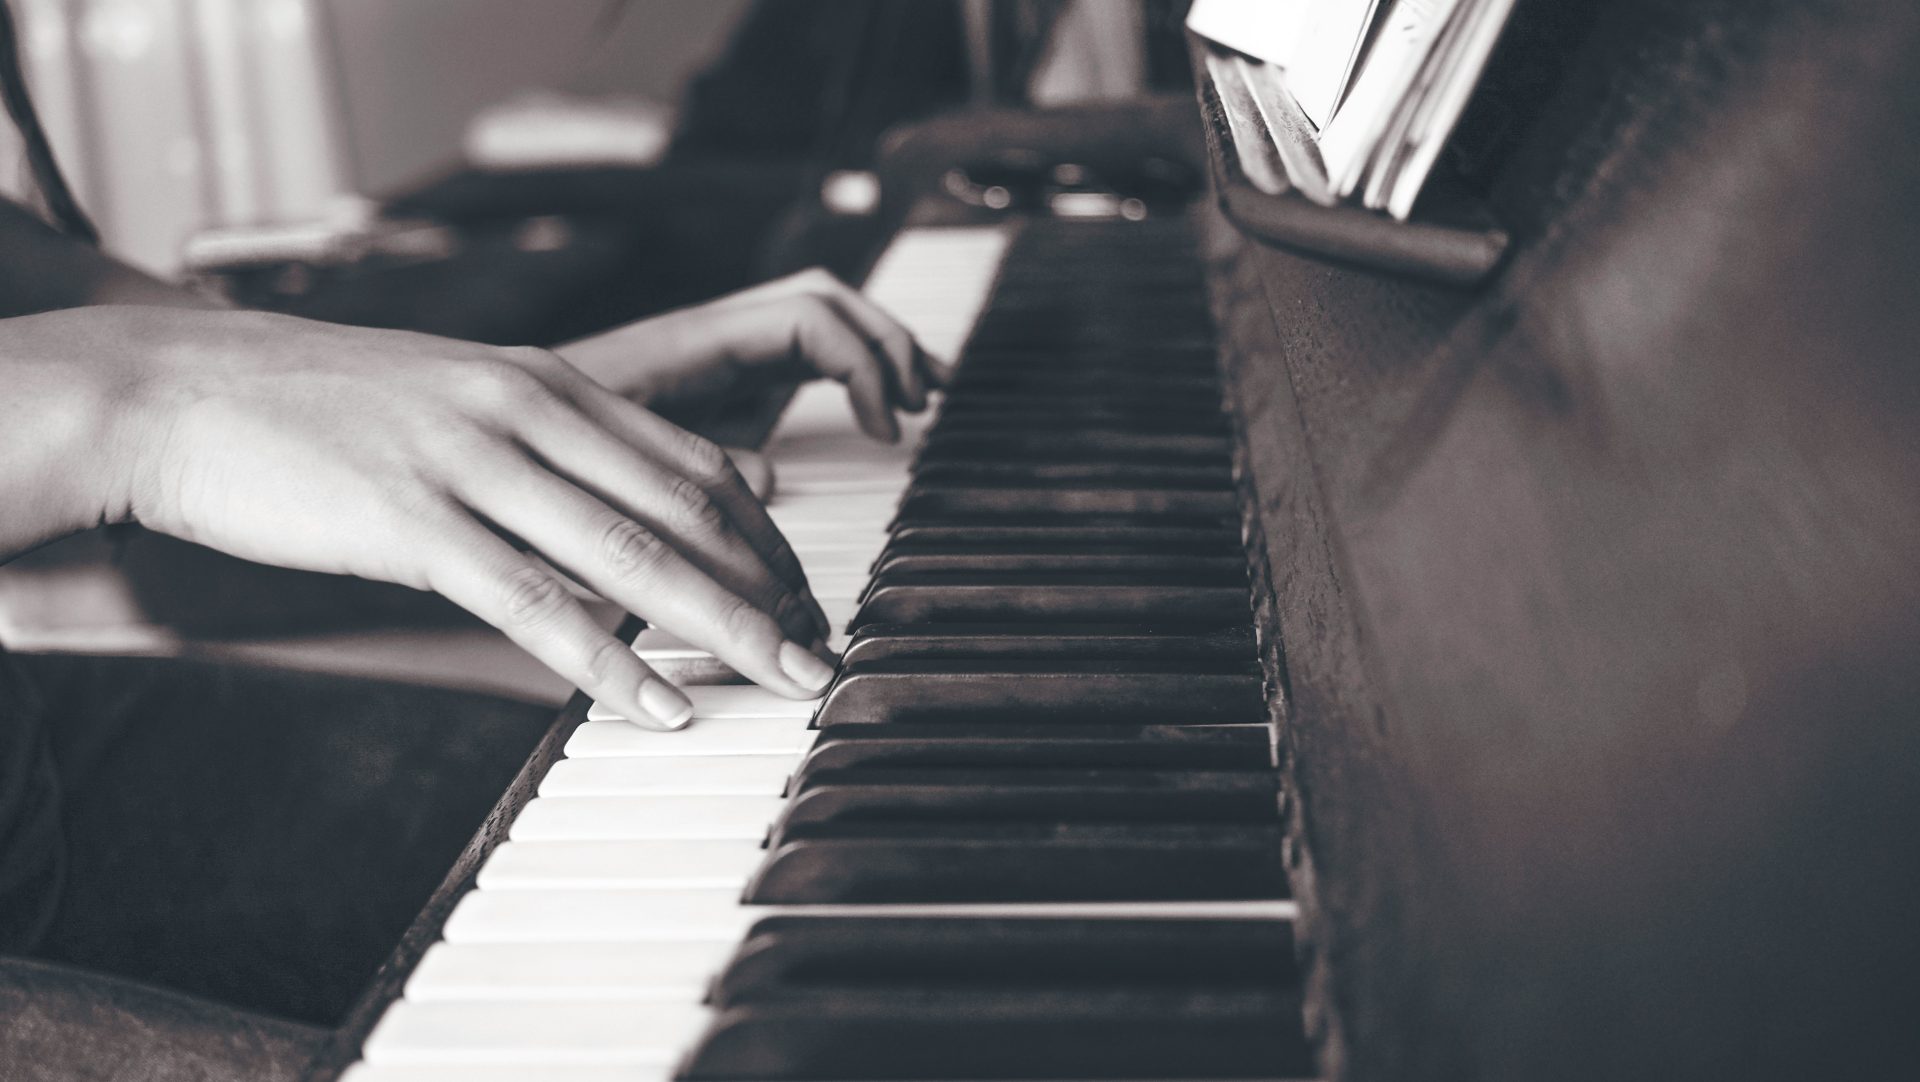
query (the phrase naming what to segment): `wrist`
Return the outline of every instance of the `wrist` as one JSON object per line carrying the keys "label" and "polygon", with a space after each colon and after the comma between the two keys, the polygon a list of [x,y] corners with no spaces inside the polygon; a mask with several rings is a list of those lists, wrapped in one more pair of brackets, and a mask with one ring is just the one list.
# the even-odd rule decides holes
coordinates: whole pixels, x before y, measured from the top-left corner
{"label": "wrist", "polygon": [[0,561],[53,539],[115,520],[113,498],[125,457],[109,383],[90,358],[75,359],[72,349],[47,348],[78,337],[77,328],[61,312],[0,322],[5,349],[0,349],[0,373],[9,391],[0,404],[0,499],[8,511],[0,525]]}

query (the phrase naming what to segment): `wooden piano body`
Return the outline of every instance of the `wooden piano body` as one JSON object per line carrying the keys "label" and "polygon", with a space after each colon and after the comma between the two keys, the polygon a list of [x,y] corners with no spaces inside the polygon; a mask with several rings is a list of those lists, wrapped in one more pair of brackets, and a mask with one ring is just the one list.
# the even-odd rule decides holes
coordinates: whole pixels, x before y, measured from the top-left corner
{"label": "wooden piano body", "polygon": [[1422,1079],[1912,1077],[1920,1070],[1920,921],[1920,459],[1920,9],[1904,3],[1654,2],[1587,5],[1556,91],[1488,177],[1489,202],[1514,236],[1508,262],[1479,289],[1466,291],[1313,262],[1221,232],[1216,288],[1267,638],[1293,801],[1290,864],[1322,1063],[1332,1077]]}

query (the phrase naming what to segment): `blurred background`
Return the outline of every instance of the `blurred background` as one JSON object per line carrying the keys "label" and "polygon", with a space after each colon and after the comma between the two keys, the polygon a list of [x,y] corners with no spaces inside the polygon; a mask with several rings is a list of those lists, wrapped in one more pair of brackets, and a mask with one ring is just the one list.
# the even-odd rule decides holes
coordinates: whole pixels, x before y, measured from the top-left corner
{"label": "blurred background", "polygon": [[[902,132],[930,125],[938,161],[942,127],[992,112],[1134,98],[1158,90],[1190,95],[1180,0],[14,0],[24,69],[61,166],[111,251],[139,267],[258,307],[330,320],[514,344],[552,344],[819,263],[855,281],[900,221],[907,198],[881,163]],[[565,690],[449,607],[405,590],[254,567],[134,529],[78,537],[0,567],[0,639],[11,649],[259,653],[278,663],[399,675],[559,697]],[[26,163],[0,158],[0,191],[25,192]],[[961,131],[953,146],[978,146],[978,133]]]}

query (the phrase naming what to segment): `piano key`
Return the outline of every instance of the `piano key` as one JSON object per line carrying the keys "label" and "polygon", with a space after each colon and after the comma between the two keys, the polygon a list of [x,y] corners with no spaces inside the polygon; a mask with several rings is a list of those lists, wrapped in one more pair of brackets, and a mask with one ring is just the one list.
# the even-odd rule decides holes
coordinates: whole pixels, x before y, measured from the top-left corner
{"label": "piano key", "polygon": [[[692,725],[704,721],[761,718],[809,718],[817,707],[817,700],[793,700],[754,685],[729,686],[697,686],[682,689],[693,703]],[[589,709],[588,720],[621,720],[619,715],[597,703]]]}
{"label": "piano key", "polygon": [[818,717],[819,726],[925,720],[984,718],[1031,721],[1249,722],[1265,716],[1262,679],[1257,668],[1166,660],[1147,667],[1138,663],[1091,661],[1005,662],[935,661],[874,663],[843,669]]}
{"label": "piano key", "polygon": [[991,720],[941,723],[894,722],[884,725],[837,725],[823,732],[795,775],[793,786],[796,792],[814,772],[857,766],[1026,767],[1149,767],[1234,770],[1271,768],[1274,760],[1273,731],[1264,723],[1213,725],[1086,725],[1047,723],[1035,725]]}
{"label": "piano key", "polygon": [[708,1022],[708,1012],[698,1005],[681,1003],[554,1003],[534,1001],[418,1002],[402,999],[388,1011],[365,1042],[365,1059],[375,1066],[406,1063],[461,1065],[512,1064],[594,1065],[598,1064],[671,1065]]}
{"label": "piano key", "polygon": [[1297,904],[1273,892],[1261,897],[1221,898],[1094,899],[1047,902],[924,904],[808,904],[796,906],[746,902],[737,889],[712,888],[677,890],[628,890],[472,891],[461,898],[444,926],[444,939],[451,943],[616,943],[713,940],[734,943],[759,919],[785,915],[836,916],[865,919],[938,917],[978,919],[1294,920]]}
{"label": "piano key", "polygon": [[766,755],[762,756],[719,756],[704,758],[569,758],[556,762],[539,784],[538,793],[544,797],[646,795],[760,796],[780,793],[799,760],[796,755]]}
{"label": "piano key", "polygon": [[510,828],[509,837],[515,841],[628,840],[759,840],[783,804],[781,797],[669,796],[563,797],[538,797],[528,802]]}
{"label": "piano key", "polygon": [[1244,567],[1223,568],[1203,566],[1134,572],[958,572],[890,573],[874,580],[857,615],[858,623],[909,624],[1019,621],[1027,619],[1051,622],[1130,622],[1245,623],[1251,611]]}
{"label": "piano key", "polygon": [[928,984],[942,982],[1047,985],[1079,982],[1261,984],[1289,978],[1295,970],[1292,924],[1274,921],[1150,921],[863,919],[785,915],[756,922],[728,960],[713,988],[712,1002],[717,1006],[802,994],[817,985]]}
{"label": "piano key", "polygon": [[1218,462],[1226,469],[1232,452],[1230,442],[1224,435],[1140,432],[1121,426],[1093,429],[1081,428],[1067,434],[1030,430],[988,433],[953,430],[929,432],[923,445],[919,461],[926,463],[953,460],[1101,455],[1123,460],[1178,461],[1199,464]]}
{"label": "piano key", "polygon": [[406,998],[416,1002],[465,1002],[506,999],[520,1001],[598,1001],[607,1000],[697,1003],[734,949],[728,942],[711,940],[634,943],[437,943],[426,953],[406,984]]}
{"label": "piano key", "polygon": [[1314,1068],[1311,1046],[1303,1031],[1300,998],[1289,989],[1208,990],[1203,994],[1078,990],[1014,996],[947,991],[922,996],[892,987],[882,992],[840,991],[815,995],[805,1002],[756,1003],[720,1013],[682,1069],[685,1079],[804,1078],[859,1080],[1020,1078],[1024,1079],[1273,1079],[1310,1076]]}
{"label": "piano key", "polygon": [[1012,516],[1042,514],[1085,515],[1156,515],[1227,516],[1238,511],[1234,490],[1224,485],[1214,489],[1165,488],[1102,486],[1090,482],[1072,486],[1044,484],[1020,487],[1008,482],[998,485],[929,485],[911,490],[900,506],[899,517],[936,516]]}
{"label": "piano key", "polygon": [[1265,822],[1278,820],[1278,780],[1271,771],[1193,771],[1080,768],[884,767],[868,766],[812,770],[784,807],[769,844],[777,847],[788,837],[826,823],[963,821],[1066,822]]}
{"label": "piano key", "polygon": [[645,730],[621,720],[587,721],[577,727],[563,750],[568,758],[590,758],[616,756],[700,757],[718,755],[765,755],[798,754],[811,745],[815,735],[801,720],[790,718],[754,718],[692,723],[685,729],[664,733]]}
{"label": "piano key", "polygon": [[948,823],[936,822],[822,824],[791,831],[756,872],[747,889],[747,899],[759,905],[1030,903],[1276,898],[1288,891],[1280,857],[1281,830],[1277,824]]}
{"label": "piano key", "polygon": [[[340,1082],[526,1082],[528,1071],[526,1065],[375,1065],[362,1062],[353,1066],[341,1076]],[[645,1067],[629,1064],[615,1066],[563,1065],[542,1063],[539,1070],[540,1082],[669,1082],[673,1075],[672,1066]]]}
{"label": "piano key", "polygon": [[1252,631],[1244,625],[1122,624],[1067,624],[1024,621],[1016,624],[966,623],[866,624],[841,659],[846,666],[920,659],[1003,659],[1036,661],[1047,658],[1102,659],[1132,658],[1247,660],[1256,656]]}
{"label": "piano key", "polygon": [[490,854],[477,876],[482,890],[617,889],[740,889],[765,854],[758,839],[711,840],[656,839],[602,841],[507,841]]}

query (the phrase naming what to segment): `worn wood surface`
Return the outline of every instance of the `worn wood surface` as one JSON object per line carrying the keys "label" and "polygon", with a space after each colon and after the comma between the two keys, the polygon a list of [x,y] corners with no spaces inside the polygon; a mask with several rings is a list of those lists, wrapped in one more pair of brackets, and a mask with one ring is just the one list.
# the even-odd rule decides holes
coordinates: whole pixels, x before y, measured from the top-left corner
{"label": "worn wood surface", "polygon": [[1294,789],[1296,879],[1319,1029],[1332,1073],[1341,1078],[1912,1077],[1920,983],[1920,608],[1920,309],[1911,300],[1920,277],[1920,13],[1909,4],[1651,1],[1607,5],[1549,106],[1497,178],[1496,195],[1519,230],[1513,262],[1478,294],[1408,285],[1241,244],[1221,245],[1215,279],[1275,627],[1284,648],[1283,739]]}

